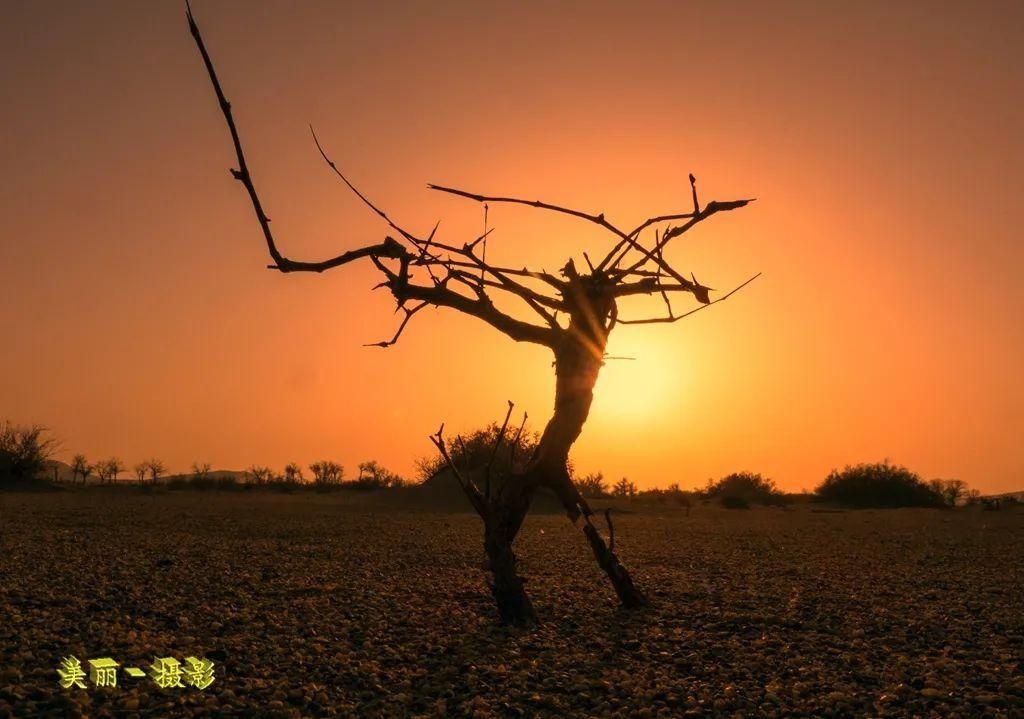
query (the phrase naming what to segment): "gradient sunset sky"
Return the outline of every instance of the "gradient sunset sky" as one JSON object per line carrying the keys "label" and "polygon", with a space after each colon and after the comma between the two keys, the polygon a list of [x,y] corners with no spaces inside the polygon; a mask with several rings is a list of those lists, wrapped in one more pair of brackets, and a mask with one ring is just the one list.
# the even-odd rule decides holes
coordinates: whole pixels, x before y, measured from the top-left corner
{"label": "gradient sunset sky", "polygon": [[[593,412],[573,455],[577,470],[654,485],[696,486],[737,469],[761,472],[789,491],[813,487],[835,466],[889,458],[928,477],[960,478],[984,492],[1024,490],[1024,241],[1024,2],[986,2],[222,2],[196,0],[193,8],[235,113],[252,172],[283,252],[296,259],[317,259],[381,240],[388,229],[330,174],[309,139],[309,122],[347,175],[401,223],[424,234],[440,219],[439,237],[459,245],[483,225],[479,205],[426,190],[427,181],[574,206],[632,227],[648,216],[690,209],[687,173],[696,174],[703,201],[757,197],[757,203],[705,222],[670,250],[674,265],[723,291],[761,270],[764,276],[727,301],[672,326],[617,327],[608,352],[637,358],[607,362],[598,382]],[[548,350],[513,342],[481,322],[443,309],[420,313],[397,346],[386,350],[360,346],[392,336],[398,319],[371,266],[351,265],[318,276],[267,271],[266,249],[244,190],[227,172],[235,163],[228,135],[179,2],[37,2],[7,2],[0,31],[0,203],[0,420],[49,425],[64,444],[61,455],[118,456],[130,464],[154,455],[178,472],[199,460],[223,469],[336,459],[350,471],[370,457],[407,476],[441,421],[455,432],[500,419],[510,398],[539,429],[550,413],[554,381]],[[488,259],[555,271],[570,256],[602,254],[611,240],[592,225],[526,208],[491,208]]]}

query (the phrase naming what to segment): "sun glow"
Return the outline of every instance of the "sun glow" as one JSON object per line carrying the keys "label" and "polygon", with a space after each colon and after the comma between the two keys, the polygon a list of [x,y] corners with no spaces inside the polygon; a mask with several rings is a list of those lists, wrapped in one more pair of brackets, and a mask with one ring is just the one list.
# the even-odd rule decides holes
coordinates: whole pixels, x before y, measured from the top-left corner
{"label": "sun glow", "polygon": [[628,334],[617,341],[614,336],[609,342],[607,357],[596,384],[592,416],[597,423],[612,422],[625,419],[632,422],[651,423],[663,420],[681,402],[681,391],[690,369],[669,343],[650,335],[641,335],[637,332]]}

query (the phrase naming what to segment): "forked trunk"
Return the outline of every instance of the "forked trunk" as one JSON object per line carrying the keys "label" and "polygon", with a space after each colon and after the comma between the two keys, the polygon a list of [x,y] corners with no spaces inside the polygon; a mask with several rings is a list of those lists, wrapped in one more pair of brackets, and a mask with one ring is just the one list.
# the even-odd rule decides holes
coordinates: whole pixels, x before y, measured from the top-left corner
{"label": "forked trunk", "polygon": [[592,523],[592,511],[567,472],[569,451],[581,432],[591,407],[594,387],[602,364],[607,332],[601,319],[606,315],[598,300],[591,299],[585,305],[590,311],[575,313],[561,345],[556,350],[556,390],[554,414],[546,426],[534,455],[525,472],[510,478],[489,508],[490,517],[485,517],[485,546],[493,577],[492,588],[502,622],[529,626],[535,619],[533,609],[516,569],[512,544],[523,522],[534,492],[541,486],[549,487],[558,497],[574,525],[580,526],[599,565],[609,577],[622,605],[627,608],[641,607],[647,603],[646,597],[634,584],[629,573]]}

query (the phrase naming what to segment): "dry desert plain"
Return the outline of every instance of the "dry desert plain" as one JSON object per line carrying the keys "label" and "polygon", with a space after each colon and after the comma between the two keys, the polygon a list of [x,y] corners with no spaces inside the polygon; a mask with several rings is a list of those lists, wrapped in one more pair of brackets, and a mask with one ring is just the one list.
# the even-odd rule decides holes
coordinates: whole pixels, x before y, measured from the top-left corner
{"label": "dry desert plain", "polygon": [[[0,494],[0,716],[174,717],[179,716],[407,716],[552,717],[807,716],[1024,717],[1024,511],[939,510],[815,511],[809,506],[730,511],[714,506],[624,505],[616,523],[618,552],[654,601],[646,611],[623,613],[579,533],[559,514],[531,514],[516,546],[542,624],[529,632],[499,628],[483,578],[480,520],[468,512],[423,511],[412,502],[353,492],[317,493],[209,492],[95,488],[75,491]],[[66,654],[84,660],[108,655],[125,665],[148,665],[155,657],[196,655],[214,660],[215,682],[208,688],[158,688],[152,680],[120,676],[118,687],[62,690],[55,670]]]}

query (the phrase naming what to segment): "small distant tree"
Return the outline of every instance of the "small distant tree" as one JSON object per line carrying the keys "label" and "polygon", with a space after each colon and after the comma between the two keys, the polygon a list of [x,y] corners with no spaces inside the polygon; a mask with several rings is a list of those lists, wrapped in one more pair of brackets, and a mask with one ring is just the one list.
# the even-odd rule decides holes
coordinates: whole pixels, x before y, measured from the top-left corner
{"label": "small distant tree", "polygon": [[0,484],[27,482],[35,479],[45,469],[46,465],[57,445],[55,440],[46,436],[47,429],[41,425],[19,426],[6,421],[0,429]]}
{"label": "small distant tree", "polygon": [[965,506],[969,506],[973,507],[979,504],[981,498],[981,494],[979,490],[971,489],[966,492],[964,502]]}
{"label": "small distant tree", "polygon": [[955,508],[965,496],[967,491],[967,487],[966,482],[956,479],[942,480],[944,479],[936,479],[929,482],[929,485],[935,493],[942,497],[943,502],[950,508]]}
{"label": "small distant tree", "polygon": [[263,485],[269,483],[273,477],[273,471],[270,467],[253,464],[245,471],[249,482],[256,485]]}
{"label": "small distant tree", "polygon": [[369,460],[358,465],[359,473],[357,479],[352,482],[346,483],[357,489],[383,489],[403,486],[405,482],[400,476],[391,472],[374,460]]}
{"label": "small distant tree", "polygon": [[902,466],[892,465],[886,460],[881,463],[848,466],[842,471],[833,470],[816,490],[815,495],[818,500],[857,507],[942,507],[946,504],[942,494],[933,487],[921,480],[919,476]]}
{"label": "small distant tree", "polygon": [[134,465],[133,470],[136,476],[139,483],[144,482],[149,470],[148,462],[141,462]]}
{"label": "small distant tree", "polygon": [[106,460],[106,469],[108,480],[113,483],[117,481],[120,473],[126,471],[126,466],[118,457],[112,457]]}
{"label": "small distant tree", "polygon": [[152,484],[156,484],[166,471],[166,467],[162,461],[156,458],[152,458],[146,462],[146,467]]}
{"label": "small distant tree", "polygon": [[288,483],[293,484],[302,484],[305,480],[304,475],[301,467],[295,463],[289,463],[284,468],[283,480]]}
{"label": "small distant tree", "polygon": [[323,460],[309,465],[310,470],[313,475],[315,485],[322,487],[336,485],[340,484],[344,475],[344,470],[343,466],[335,462],[327,460]]}
{"label": "small distant tree", "polygon": [[631,498],[637,496],[637,489],[636,485],[625,477],[623,477],[615,484],[611,492],[612,496],[622,498]]}
{"label": "small distant tree", "polygon": [[119,473],[124,470],[123,464],[116,458],[112,457],[95,463],[95,471],[101,483],[110,483],[114,481]]}
{"label": "small distant tree", "polygon": [[210,483],[210,475],[212,467],[210,463],[202,463],[194,462],[191,467],[191,481],[198,485],[204,485]]}
{"label": "small distant tree", "polygon": [[85,454],[76,454],[72,459],[71,465],[72,475],[72,481],[74,482],[81,478],[83,484],[87,475],[92,471]]}
{"label": "small distant tree", "polygon": [[586,498],[602,498],[608,496],[608,486],[602,472],[597,473],[591,473],[577,480],[577,485],[582,496]]}

